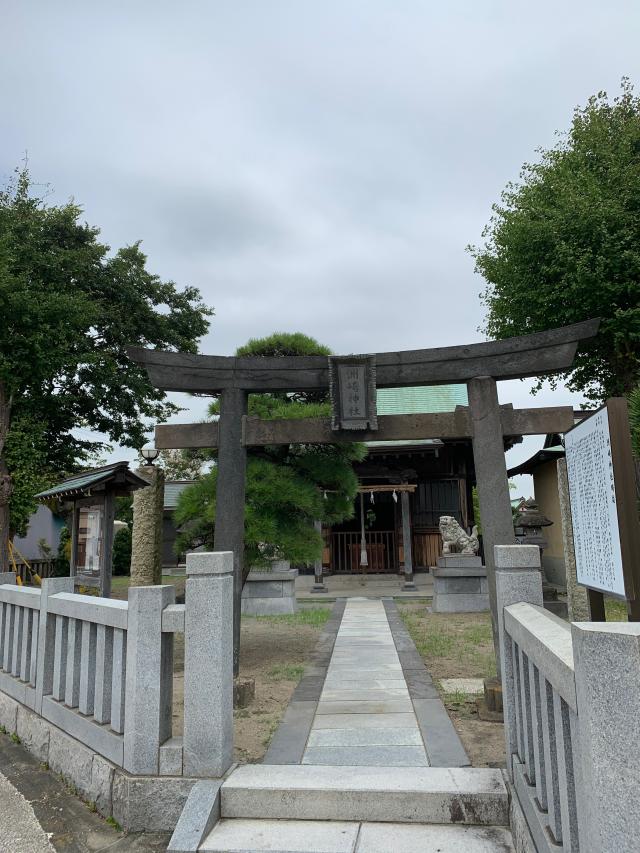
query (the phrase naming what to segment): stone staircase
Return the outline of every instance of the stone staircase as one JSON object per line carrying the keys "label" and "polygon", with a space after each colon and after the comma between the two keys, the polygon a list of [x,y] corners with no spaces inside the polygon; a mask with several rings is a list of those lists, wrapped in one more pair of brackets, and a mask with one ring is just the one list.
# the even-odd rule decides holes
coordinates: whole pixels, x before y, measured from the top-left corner
{"label": "stone staircase", "polygon": [[234,853],[380,853],[437,853],[508,853],[513,850],[509,825],[509,799],[501,771],[481,768],[367,767],[294,765],[247,765],[237,768],[222,784],[204,781],[193,789],[168,850],[172,853],[203,851]]}

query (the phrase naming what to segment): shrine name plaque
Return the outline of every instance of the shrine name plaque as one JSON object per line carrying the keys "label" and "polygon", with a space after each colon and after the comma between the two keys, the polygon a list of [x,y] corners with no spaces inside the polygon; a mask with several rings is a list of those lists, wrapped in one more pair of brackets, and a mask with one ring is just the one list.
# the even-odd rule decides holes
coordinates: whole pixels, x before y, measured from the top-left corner
{"label": "shrine name plaque", "polygon": [[623,398],[607,400],[604,406],[583,420],[565,434],[565,449],[572,519],[577,581],[589,589],[632,601],[636,598],[640,539],[640,528],[636,507],[635,470],[631,448],[627,404]]}
{"label": "shrine name plaque", "polygon": [[375,369],[375,356],[329,356],[330,391],[332,406],[332,430],[377,430],[377,419]]}

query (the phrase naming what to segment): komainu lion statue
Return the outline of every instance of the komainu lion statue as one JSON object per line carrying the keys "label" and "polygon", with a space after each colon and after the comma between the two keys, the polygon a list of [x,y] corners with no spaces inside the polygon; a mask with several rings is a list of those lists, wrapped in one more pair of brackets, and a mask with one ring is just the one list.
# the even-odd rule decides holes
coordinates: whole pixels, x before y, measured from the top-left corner
{"label": "komainu lion statue", "polygon": [[473,527],[471,535],[467,534],[453,516],[441,516],[439,520],[439,528],[443,541],[443,554],[459,553],[463,555],[469,555],[473,556],[477,555],[479,548],[479,544],[477,534],[477,526]]}

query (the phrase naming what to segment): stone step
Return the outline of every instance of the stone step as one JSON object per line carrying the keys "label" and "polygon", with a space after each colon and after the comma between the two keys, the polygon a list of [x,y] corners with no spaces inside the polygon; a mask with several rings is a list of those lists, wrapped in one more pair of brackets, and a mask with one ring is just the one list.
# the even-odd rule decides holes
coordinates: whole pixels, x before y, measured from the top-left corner
{"label": "stone step", "polygon": [[221,819],[212,830],[199,849],[211,853],[291,853],[388,853],[399,850],[429,853],[513,853],[510,831],[502,827],[454,826],[368,822],[362,823],[356,822],[281,820]]}
{"label": "stone step", "polygon": [[221,790],[221,817],[282,820],[365,821],[412,823],[486,825],[508,826],[508,794],[500,770],[485,768],[385,767],[306,765],[245,765],[237,768],[223,784]]}

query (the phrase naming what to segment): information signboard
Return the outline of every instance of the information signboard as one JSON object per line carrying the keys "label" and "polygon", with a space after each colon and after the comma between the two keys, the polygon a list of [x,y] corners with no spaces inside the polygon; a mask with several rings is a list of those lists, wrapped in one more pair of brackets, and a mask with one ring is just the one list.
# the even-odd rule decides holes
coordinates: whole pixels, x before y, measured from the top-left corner
{"label": "information signboard", "polygon": [[625,589],[611,445],[608,410],[604,407],[580,423],[565,435],[565,447],[572,516],[577,577],[578,583],[593,589],[625,598]]}
{"label": "information signboard", "polygon": [[637,594],[640,589],[640,527],[636,503],[635,468],[632,454],[627,406],[625,399],[609,399],[604,406],[584,419],[565,434],[565,448],[572,518],[577,581],[590,590],[625,599],[629,602],[630,617],[638,610]]}

